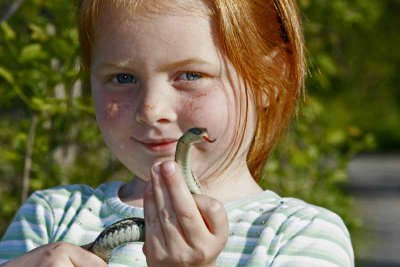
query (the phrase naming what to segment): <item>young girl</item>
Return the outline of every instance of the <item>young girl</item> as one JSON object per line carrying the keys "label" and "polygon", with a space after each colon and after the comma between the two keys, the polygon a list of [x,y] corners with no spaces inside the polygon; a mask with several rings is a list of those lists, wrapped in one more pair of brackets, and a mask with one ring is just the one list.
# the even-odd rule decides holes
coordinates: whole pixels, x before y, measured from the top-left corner
{"label": "young girl", "polygon": [[[353,266],[353,252],[348,232],[341,219],[330,211],[290,198],[282,198],[270,191],[263,191],[256,182],[267,157],[281,130],[286,125],[302,87],[305,70],[303,40],[297,8],[293,0],[240,0],[175,0],[171,1],[153,0],[81,0],[79,7],[79,29],[82,48],[83,69],[90,78],[98,124],[106,143],[110,149],[136,176],[128,183],[118,182],[105,183],[96,188],[80,185],[71,185],[35,192],[20,209],[0,244],[0,262],[7,266],[107,266],[100,258],[80,247],[93,241],[106,226],[126,217],[145,217],[145,241],[126,244],[114,250],[109,262],[112,266]],[[192,147],[192,171],[200,180],[204,194],[192,195],[185,184],[182,175],[173,159],[178,138],[191,127],[206,127],[214,143],[198,143]]]}

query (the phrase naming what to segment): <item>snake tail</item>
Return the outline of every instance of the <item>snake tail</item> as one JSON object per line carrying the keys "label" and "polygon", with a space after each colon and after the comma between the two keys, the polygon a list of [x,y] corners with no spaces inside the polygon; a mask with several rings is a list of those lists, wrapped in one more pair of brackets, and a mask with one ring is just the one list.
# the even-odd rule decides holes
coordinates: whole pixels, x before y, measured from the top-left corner
{"label": "snake tail", "polygon": [[110,257],[113,249],[120,245],[131,242],[139,241],[144,242],[145,238],[145,226],[144,219],[135,217],[130,218],[126,218],[116,222],[108,227],[97,237],[95,241],[86,248],[93,253],[101,257],[104,261],[108,263]]}

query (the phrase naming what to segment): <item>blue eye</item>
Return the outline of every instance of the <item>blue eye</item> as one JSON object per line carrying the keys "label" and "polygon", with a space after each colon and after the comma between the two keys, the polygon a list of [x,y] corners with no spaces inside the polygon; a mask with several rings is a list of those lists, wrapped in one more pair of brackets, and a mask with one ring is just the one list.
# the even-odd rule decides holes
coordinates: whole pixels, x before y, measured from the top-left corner
{"label": "blue eye", "polygon": [[203,77],[200,73],[192,72],[186,72],[182,74],[178,77],[183,80],[194,81],[202,78]]}
{"label": "blue eye", "polygon": [[121,73],[119,74],[113,78],[113,82],[120,84],[135,83],[137,82],[137,80],[133,75],[126,73]]}

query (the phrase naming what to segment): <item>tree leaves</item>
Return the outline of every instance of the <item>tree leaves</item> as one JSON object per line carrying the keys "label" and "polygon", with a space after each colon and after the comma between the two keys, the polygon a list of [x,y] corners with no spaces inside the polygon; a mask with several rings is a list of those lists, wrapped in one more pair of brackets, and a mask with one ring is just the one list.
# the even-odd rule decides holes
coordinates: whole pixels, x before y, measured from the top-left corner
{"label": "tree leaves", "polygon": [[5,68],[1,66],[0,67],[0,77],[4,78],[9,84],[13,84],[14,80],[12,73]]}
{"label": "tree leaves", "polygon": [[29,44],[25,46],[21,49],[20,55],[18,59],[20,63],[29,63],[35,61],[42,60],[47,58],[47,53],[43,50],[42,45],[37,43],[32,43],[34,44]]}
{"label": "tree leaves", "polygon": [[10,27],[8,23],[4,22],[0,24],[0,27],[4,35],[4,39],[7,41],[11,41],[15,39],[16,38],[16,34],[14,30]]}
{"label": "tree leaves", "polygon": [[[96,125],[90,91],[81,89],[78,62],[78,38],[75,26],[75,19],[71,2],[66,0],[41,1],[27,1],[7,22],[0,25],[0,192],[0,236],[5,229],[21,202],[22,178],[25,170],[24,163],[28,156],[26,152],[29,131],[33,116],[37,113],[38,118],[33,149],[31,157],[32,167],[29,174],[30,182],[30,192],[64,183],[86,183],[94,186],[108,179],[115,173],[122,173],[122,178],[130,175],[121,165],[112,159],[101,138]],[[68,156],[62,151],[72,151],[71,148],[76,148],[75,157]]]}

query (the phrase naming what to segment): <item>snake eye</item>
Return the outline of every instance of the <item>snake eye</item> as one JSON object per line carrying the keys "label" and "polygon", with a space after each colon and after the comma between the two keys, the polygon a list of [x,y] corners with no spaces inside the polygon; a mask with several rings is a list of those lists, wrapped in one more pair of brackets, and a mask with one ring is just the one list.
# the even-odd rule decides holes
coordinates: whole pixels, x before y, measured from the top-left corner
{"label": "snake eye", "polygon": [[204,129],[200,128],[193,128],[189,130],[192,134],[197,135],[201,135],[204,131]]}

